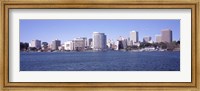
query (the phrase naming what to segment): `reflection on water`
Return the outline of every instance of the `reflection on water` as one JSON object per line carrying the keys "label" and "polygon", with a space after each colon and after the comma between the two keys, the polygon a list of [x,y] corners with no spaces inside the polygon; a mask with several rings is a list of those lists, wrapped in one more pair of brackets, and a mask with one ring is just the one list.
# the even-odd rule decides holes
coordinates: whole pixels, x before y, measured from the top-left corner
{"label": "reflection on water", "polygon": [[124,51],[126,52],[120,51],[109,51],[105,52],[39,52],[41,53],[35,52],[21,52],[20,55],[20,70],[23,71],[180,71],[180,53],[179,51],[173,52],[166,51],[162,52],[154,51],[156,52],[130,52]]}

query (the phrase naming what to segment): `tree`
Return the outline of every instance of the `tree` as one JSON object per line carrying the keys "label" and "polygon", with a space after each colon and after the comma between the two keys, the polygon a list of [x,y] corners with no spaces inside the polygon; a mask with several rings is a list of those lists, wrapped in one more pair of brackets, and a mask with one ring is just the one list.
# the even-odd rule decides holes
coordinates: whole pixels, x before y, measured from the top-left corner
{"label": "tree", "polygon": [[29,44],[27,43],[20,42],[20,49],[21,51],[28,50],[29,46]]}
{"label": "tree", "polygon": [[175,43],[178,45],[180,45],[180,40],[179,40]]}
{"label": "tree", "polygon": [[37,48],[35,47],[29,47],[29,50],[33,51],[37,51]]}
{"label": "tree", "polygon": [[25,47],[23,42],[20,42],[20,49],[21,51],[24,50]]}
{"label": "tree", "polygon": [[159,47],[163,49],[167,49],[167,44],[163,42],[161,42],[160,44],[159,42]]}
{"label": "tree", "polygon": [[174,50],[175,46],[176,46],[175,43],[176,42],[171,42],[173,43],[168,43],[167,46],[167,50]]}
{"label": "tree", "polygon": [[159,47],[159,44],[158,43],[154,43],[151,45],[155,48]]}
{"label": "tree", "polygon": [[29,43],[24,43],[24,46],[25,50],[28,50],[29,46]]}
{"label": "tree", "polygon": [[139,47],[141,48],[150,47],[154,46],[150,43],[142,42]]}

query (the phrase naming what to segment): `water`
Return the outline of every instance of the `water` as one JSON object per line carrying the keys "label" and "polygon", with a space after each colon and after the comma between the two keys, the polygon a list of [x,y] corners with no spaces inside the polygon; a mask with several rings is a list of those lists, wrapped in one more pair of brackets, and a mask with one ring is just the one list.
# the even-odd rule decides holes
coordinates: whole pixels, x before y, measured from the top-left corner
{"label": "water", "polygon": [[165,52],[131,52],[113,51],[109,51],[107,52],[21,52],[20,55],[20,70],[23,71],[180,71],[180,53],[179,51],[175,52],[163,51]]}

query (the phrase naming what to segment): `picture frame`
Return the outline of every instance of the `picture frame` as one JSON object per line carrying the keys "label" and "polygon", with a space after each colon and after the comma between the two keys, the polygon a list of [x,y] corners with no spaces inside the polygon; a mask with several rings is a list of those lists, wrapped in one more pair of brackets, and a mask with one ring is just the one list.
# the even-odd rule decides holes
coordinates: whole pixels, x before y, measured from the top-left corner
{"label": "picture frame", "polygon": [[[188,2],[184,1],[168,2],[158,2],[154,1],[150,2],[146,1],[147,2],[142,2],[130,1],[132,2],[124,1],[116,1],[113,0],[109,1],[98,1],[94,2],[90,1],[76,1],[78,2],[71,1],[49,2],[51,1],[46,2],[46,1],[42,2],[38,1],[37,2],[33,1],[21,2],[22,1],[17,2],[9,1],[1,1],[1,12],[2,18],[1,16],[2,22],[1,27],[2,25],[1,32],[1,49],[4,51],[1,51],[2,56],[1,57],[1,61],[0,65],[2,69],[1,70],[1,89],[4,90],[11,90],[11,91],[15,89],[19,90],[19,88],[25,90],[29,89],[38,90],[48,90],[52,89],[67,90],[119,90],[153,90],[157,91],[164,90],[169,90],[176,91],[180,90],[184,91],[188,90],[193,91],[197,90],[196,91],[200,90],[199,87],[200,83],[199,76],[200,71],[199,66],[200,64],[198,55],[199,49],[198,45],[199,35],[199,1],[192,1]],[[191,9],[192,31],[191,30],[192,36],[192,50],[192,61],[192,73],[192,77],[191,82],[135,82],[81,82],[71,82],[73,83],[65,82],[60,83],[58,82],[9,82],[9,9],[67,9],[84,9],[82,8],[90,9]],[[35,88],[35,87],[39,87],[40,88]]]}

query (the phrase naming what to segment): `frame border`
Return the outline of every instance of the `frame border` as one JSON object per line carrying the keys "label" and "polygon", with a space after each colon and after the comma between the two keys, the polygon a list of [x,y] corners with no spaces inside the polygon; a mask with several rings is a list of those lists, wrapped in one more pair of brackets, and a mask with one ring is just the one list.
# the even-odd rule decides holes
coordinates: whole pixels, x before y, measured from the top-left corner
{"label": "frame border", "polygon": [[[42,87],[46,88],[55,87],[70,87],[74,88],[81,87],[111,87],[115,88],[120,87],[150,87],[152,88],[157,87],[164,88],[162,87],[170,88],[179,87],[177,88],[184,87],[197,88],[199,84],[198,82],[198,78],[199,74],[197,74],[199,70],[199,66],[196,65],[200,63],[197,60],[197,38],[198,22],[198,9],[199,5],[198,2],[113,2],[115,1],[107,2],[77,2],[15,2],[6,1],[2,2],[2,26],[3,40],[2,38],[3,44],[3,74],[3,88],[18,87],[26,88],[31,87]],[[166,83],[158,82],[145,82],[147,83],[141,82],[119,82],[121,83],[105,82],[101,83],[93,82],[70,83],[65,82],[67,83],[47,82],[43,83],[37,82],[38,83],[23,82],[17,83],[19,82],[9,82],[9,71],[8,63],[9,57],[8,53],[9,51],[8,45],[9,37],[9,27],[8,29],[9,23],[9,9],[33,9],[31,8],[37,9],[60,9],[69,8],[78,9],[82,8],[93,9],[106,9],[110,8],[115,9],[163,9],[191,9],[192,11],[192,63],[192,82],[172,82],[164,82]]]}

